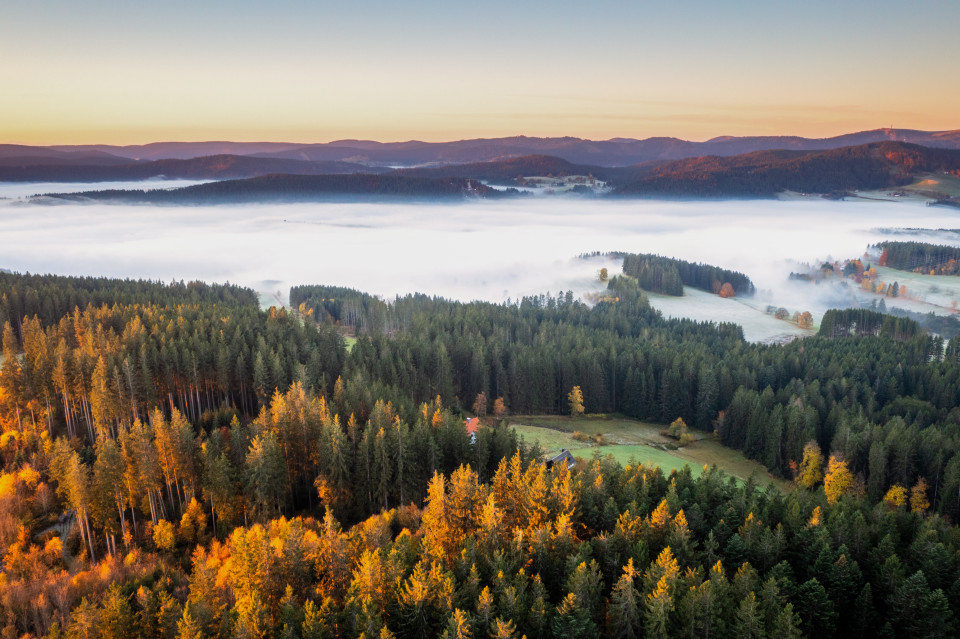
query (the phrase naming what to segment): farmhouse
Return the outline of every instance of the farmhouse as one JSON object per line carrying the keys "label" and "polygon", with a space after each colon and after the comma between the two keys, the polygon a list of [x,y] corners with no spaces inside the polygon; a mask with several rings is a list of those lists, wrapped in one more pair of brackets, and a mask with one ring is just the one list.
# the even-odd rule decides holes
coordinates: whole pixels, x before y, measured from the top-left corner
{"label": "farmhouse", "polygon": [[567,470],[575,467],[576,462],[572,454],[564,448],[561,452],[553,457],[547,459],[545,462],[547,469],[551,469],[555,463],[566,463]]}

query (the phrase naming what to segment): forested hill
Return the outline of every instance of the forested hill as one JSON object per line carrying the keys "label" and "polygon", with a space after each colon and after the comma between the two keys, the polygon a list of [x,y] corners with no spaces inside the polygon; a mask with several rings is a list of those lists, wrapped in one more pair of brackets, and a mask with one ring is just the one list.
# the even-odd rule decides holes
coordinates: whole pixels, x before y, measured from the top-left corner
{"label": "forested hill", "polygon": [[918,174],[930,172],[960,172],[960,151],[930,148],[897,142],[883,142],[826,151],[809,152],[789,151],[761,151],[733,157],[710,156],[668,163],[650,167],[633,178],[621,178],[615,183],[617,195],[707,197],[771,197],[785,190],[824,194],[881,188],[907,184]]}
{"label": "forested hill", "polygon": [[[86,199],[149,202],[203,203],[212,201],[289,200],[301,201],[342,197],[447,197],[466,193],[482,197],[500,197],[504,195],[486,187],[484,181],[517,186],[520,177],[592,175],[612,186],[614,196],[651,197],[771,197],[786,190],[808,193],[833,194],[907,184],[920,174],[940,172],[960,173],[960,150],[930,148],[898,142],[883,142],[826,151],[762,151],[731,157],[709,156],[670,162],[655,162],[619,168],[571,163],[558,157],[535,155],[488,162],[389,171],[365,168],[355,164],[226,156],[109,166],[23,167],[0,167],[0,178],[17,172],[32,179],[77,180],[137,179],[157,176],[216,179],[257,175],[248,180],[233,180],[170,191],[131,192],[109,191],[79,194]],[[351,175],[319,174],[337,172]]]}
{"label": "forested hill", "polygon": [[108,165],[75,161],[60,164],[54,157],[44,164],[34,157],[29,164],[15,164],[9,160],[4,164],[0,164],[0,181],[21,182],[37,181],[50,182],[83,182],[141,180],[159,177],[186,179],[229,179],[255,177],[271,174],[316,175],[356,173],[375,173],[384,171],[348,162],[330,161],[307,161],[287,159],[259,158],[236,155],[217,155],[188,159],[172,159],[144,162],[129,162]]}
{"label": "forested hill", "polygon": [[916,272],[925,274],[956,275],[960,272],[960,248],[949,246],[918,242],[889,241],[879,243],[874,247],[881,252],[877,264],[896,269]]}
{"label": "forested hill", "polygon": [[755,294],[755,287],[749,278],[742,273],[725,269],[719,267],[651,254],[628,254],[624,256],[623,269],[624,274],[636,279],[643,290],[674,296],[682,296],[684,285],[727,297],[751,295]]}
{"label": "forested hill", "polygon": [[439,177],[449,177],[471,178],[500,183],[517,184],[517,177],[530,176],[568,176],[576,175],[604,177],[615,174],[617,171],[599,166],[574,164],[557,157],[542,155],[531,155],[499,161],[454,165],[438,167],[397,170],[398,174],[411,176],[439,178]]}
{"label": "forested hill", "polygon": [[465,197],[495,198],[510,195],[486,186],[477,181],[459,178],[425,178],[394,175],[351,174],[347,175],[284,175],[280,174],[240,180],[227,180],[168,190],[114,190],[94,191],[72,194],[52,194],[46,197],[75,201],[94,201],[161,204],[214,204],[227,203],[320,201],[374,198],[379,199],[461,199]]}
{"label": "forested hill", "polygon": [[[926,335],[813,337],[785,345],[748,345],[737,326],[664,319],[626,278],[612,278],[609,298],[589,308],[569,295],[527,297],[515,304],[461,303],[416,294],[388,302],[343,287],[299,287],[290,293],[297,310],[261,310],[236,287],[80,280],[11,275],[0,280],[0,298],[18,300],[20,331],[4,323],[0,388],[0,626],[9,637],[308,637],[420,639],[426,637],[787,637],[954,637],[960,605],[960,417],[960,338],[946,343]],[[672,472],[602,456],[547,468],[541,451],[518,440],[503,415],[567,412],[573,387],[582,390],[583,409],[669,423],[678,417],[797,482],[790,494],[731,480],[713,467]],[[486,415],[474,439],[467,435],[464,408]],[[47,296],[78,301],[74,309],[44,304]],[[350,351],[341,335],[358,333]]]}

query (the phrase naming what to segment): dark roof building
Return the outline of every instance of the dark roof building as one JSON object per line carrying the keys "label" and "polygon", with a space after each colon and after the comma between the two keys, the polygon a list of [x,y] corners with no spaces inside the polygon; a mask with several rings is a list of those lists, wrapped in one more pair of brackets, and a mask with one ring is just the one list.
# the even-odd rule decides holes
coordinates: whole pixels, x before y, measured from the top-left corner
{"label": "dark roof building", "polygon": [[560,453],[546,460],[545,463],[547,468],[551,469],[555,463],[565,463],[568,470],[577,464],[576,463],[575,459],[571,453],[565,449],[562,449]]}

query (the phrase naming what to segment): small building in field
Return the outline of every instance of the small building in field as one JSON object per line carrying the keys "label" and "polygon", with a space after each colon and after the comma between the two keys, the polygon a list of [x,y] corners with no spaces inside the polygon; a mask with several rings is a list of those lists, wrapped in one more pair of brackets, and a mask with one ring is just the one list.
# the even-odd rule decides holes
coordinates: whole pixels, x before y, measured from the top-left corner
{"label": "small building in field", "polygon": [[548,458],[545,462],[547,469],[551,469],[554,464],[566,464],[567,469],[573,468],[576,464],[575,459],[571,453],[565,449],[562,449],[560,453],[552,457]]}

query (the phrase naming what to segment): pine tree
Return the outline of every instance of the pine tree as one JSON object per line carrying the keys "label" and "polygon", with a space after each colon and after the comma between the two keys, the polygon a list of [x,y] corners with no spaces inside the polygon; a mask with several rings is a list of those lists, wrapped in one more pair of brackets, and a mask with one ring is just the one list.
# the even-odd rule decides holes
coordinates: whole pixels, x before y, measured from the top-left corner
{"label": "pine tree", "polygon": [[736,614],[736,620],[734,626],[734,633],[736,637],[746,639],[762,639],[766,636],[764,624],[757,603],[755,593],[751,591],[747,595],[742,601]]}
{"label": "pine tree", "polygon": [[641,636],[641,625],[642,619],[640,607],[641,595],[635,585],[638,574],[634,567],[632,556],[623,568],[623,574],[619,579],[611,592],[607,614],[607,630],[606,635],[613,638],[634,639]]}
{"label": "pine tree", "polygon": [[129,597],[122,594],[119,585],[115,583],[110,585],[102,603],[97,626],[99,634],[103,639],[133,639],[136,635],[136,629],[134,623],[134,616],[129,603]]}
{"label": "pine tree", "polygon": [[441,639],[472,639],[473,636],[468,614],[457,607],[450,616]]}
{"label": "pine tree", "polygon": [[189,601],[184,608],[183,615],[177,624],[177,639],[206,639],[207,636],[201,622],[195,617]]}
{"label": "pine tree", "polygon": [[66,639],[99,639],[100,635],[99,627],[99,611],[95,604],[89,602],[85,596],[81,601],[72,611],[70,617],[70,622],[67,627],[65,635]]}
{"label": "pine tree", "polygon": [[581,607],[575,594],[571,592],[566,595],[557,608],[557,613],[553,620],[551,625],[554,637],[558,639],[590,639],[598,636],[598,630],[585,609]]}
{"label": "pine tree", "polygon": [[246,459],[246,482],[248,493],[254,497],[258,511],[262,513],[279,510],[289,485],[285,460],[275,435],[271,432],[266,432],[255,438],[251,444]]}

